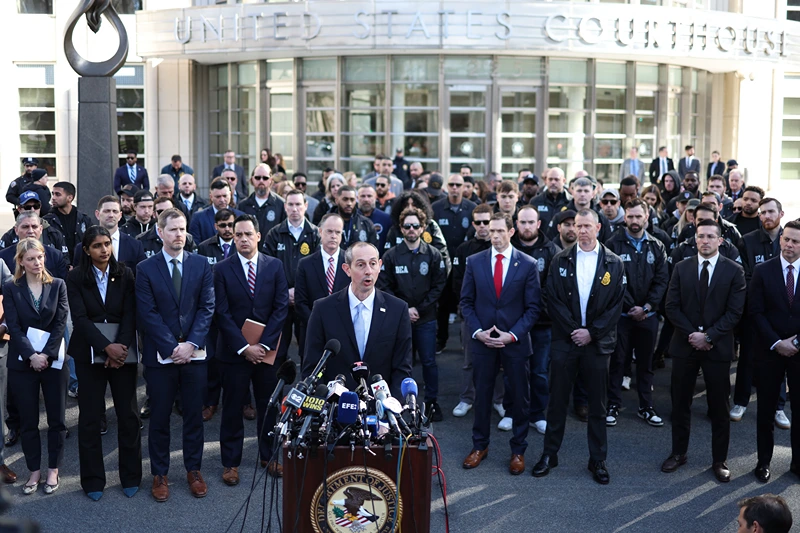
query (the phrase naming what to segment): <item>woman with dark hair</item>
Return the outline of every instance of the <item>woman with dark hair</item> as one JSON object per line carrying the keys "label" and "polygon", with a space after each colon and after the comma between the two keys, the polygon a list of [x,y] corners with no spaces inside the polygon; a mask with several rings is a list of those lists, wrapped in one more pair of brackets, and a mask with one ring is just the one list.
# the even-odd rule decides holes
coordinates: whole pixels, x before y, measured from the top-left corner
{"label": "woman with dark hair", "polygon": [[669,171],[662,176],[662,180],[659,186],[661,190],[661,195],[665,206],[667,206],[671,200],[681,192],[681,180],[679,175],[675,170]]}
{"label": "woman with dark hair", "polygon": [[667,218],[664,211],[665,204],[662,198],[661,191],[657,185],[650,185],[641,190],[641,198],[651,206],[655,211],[659,221],[659,224],[663,223]]}
{"label": "woman with dark hair", "polygon": [[426,194],[419,190],[412,189],[405,191],[393,201],[391,214],[392,220],[392,226],[388,232],[384,251],[402,242],[403,238],[400,228],[400,214],[406,207],[413,207],[422,210],[426,215],[428,222],[421,238],[424,242],[431,244],[439,250],[445,262],[448,274],[451,267],[451,260],[448,253],[447,245],[440,227],[434,219],[432,209]]}
{"label": "woman with dark hair", "polygon": [[272,172],[275,172],[276,161],[274,157],[273,157],[269,148],[263,148],[260,154],[260,162],[268,166]]}
{"label": "woman with dark hair", "polygon": [[475,185],[475,192],[477,196],[482,203],[486,202],[486,198],[490,191],[486,182],[482,180],[478,180]]}
{"label": "woman with dark hair", "polygon": [[16,268],[13,279],[3,286],[3,305],[7,327],[10,335],[8,357],[8,382],[20,418],[22,447],[30,477],[23,487],[23,494],[28,495],[36,492],[41,481],[41,441],[39,427],[40,405],[39,400],[40,388],[44,398],[48,427],[48,469],[44,489],[45,494],[53,494],[59,487],[59,467],[63,459],[64,440],[66,435],[65,410],[68,370],[65,360],[64,335],[69,312],[66,287],[63,280],[52,277],[45,267],[45,249],[38,239],[24,238],[17,245],[15,258]]}
{"label": "woman with dark hair", "polygon": [[99,226],[91,226],[84,235],[79,265],[68,274],[67,287],[74,329],[68,352],[75,359],[78,378],[81,385],[79,399],[79,430],[78,437],[81,485],[86,494],[95,502],[101,498],[106,484],[101,433],[101,421],[105,415],[105,390],[110,385],[118,422],[119,474],[124,494],[130,498],[137,492],[142,478],[141,439],[136,394],[138,358],[136,348],[136,302],[134,290],[134,278],[132,270],[114,258],[110,232]]}

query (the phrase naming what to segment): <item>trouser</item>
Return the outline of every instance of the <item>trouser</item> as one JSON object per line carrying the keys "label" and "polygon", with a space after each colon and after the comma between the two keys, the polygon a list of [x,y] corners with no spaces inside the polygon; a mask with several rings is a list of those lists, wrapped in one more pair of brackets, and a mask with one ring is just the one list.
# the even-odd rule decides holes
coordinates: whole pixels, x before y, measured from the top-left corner
{"label": "trouser", "polygon": [[[8,382],[8,377],[7,362],[8,356],[0,357],[0,421],[5,420],[6,414],[6,394]],[[4,437],[4,428],[0,425],[0,453],[0,465],[5,464],[4,455],[5,438]]]}
{"label": "trouser", "polygon": [[6,400],[5,403],[6,407],[5,411],[6,415],[5,423],[8,430],[14,430],[19,431],[20,427],[20,418],[19,411],[14,400],[10,387],[9,386],[4,394]]}
{"label": "trouser", "polygon": [[[475,400],[475,388],[473,380],[474,376],[473,359],[470,347],[471,340],[465,329],[467,327],[462,320],[461,329],[461,338],[464,349],[464,363],[462,367],[462,390],[458,401],[473,405]],[[504,395],[504,387],[502,375],[498,375],[495,381],[492,404],[499,404],[503,403]]]}
{"label": "trouser", "polygon": [[640,409],[645,409],[653,407],[652,392],[653,378],[652,361],[658,326],[657,317],[653,315],[640,322],[628,317],[621,317],[617,327],[617,344],[615,352],[611,356],[609,372],[608,404],[622,407],[621,389],[623,376],[624,362],[635,350],[636,356],[636,382]]}
{"label": "trouser", "polygon": [[656,353],[662,356],[668,351],[671,339],[674,332],[674,328],[670,321],[664,315],[664,322],[662,326],[658,342],[656,349]]}
{"label": "trouser", "polygon": [[443,291],[438,302],[437,311],[437,342],[441,345],[445,345],[449,337],[449,314],[457,312],[458,296],[452,291],[452,270],[448,277]]}
{"label": "trouser", "polygon": [[[514,398],[513,412],[509,413],[513,419],[512,434],[510,441],[512,454],[524,454],[527,447],[527,438],[529,427],[529,387],[528,382],[529,360],[528,354],[516,354],[508,349],[495,349],[483,348],[474,356],[473,363],[475,372],[473,376],[476,393],[474,406],[473,449],[484,450],[488,447],[490,439],[490,426],[494,386],[502,362],[504,376],[508,380],[509,388],[506,392]],[[479,341],[470,340],[471,344]]]}
{"label": "trouser", "polygon": [[220,362],[223,381],[223,392],[222,396],[223,406],[220,429],[220,450],[223,467],[239,467],[242,459],[244,436],[244,426],[240,406],[249,393],[250,384],[252,381],[257,411],[257,429],[260,460],[269,461],[272,454],[273,438],[267,436],[275,424],[275,409],[271,410],[265,421],[265,414],[269,398],[277,384],[276,368],[279,364],[277,358],[275,364],[252,364],[248,362],[226,363]]}
{"label": "trouser", "polygon": [[63,459],[63,450],[66,433],[65,416],[66,393],[69,374],[65,364],[61,369],[49,367],[39,372],[30,369],[9,371],[9,382],[12,395],[19,410],[20,420],[20,436],[27,467],[31,472],[41,470],[41,441],[39,427],[39,394],[40,388],[44,398],[48,427],[48,468],[54,469],[59,467]]}
{"label": "trouser", "polygon": [[[754,364],[756,348],[756,333],[752,325],[741,323],[739,359],[737,363],[736,377],[734,389],[733,401],[734,405],[748,407],[753,385],[759,388],[758,382],[761,370],[756,368]],[[775,410],[784,410],[786,401],[786,381],[784,378],[779,385],[779,399]]]}
{"label": "trouser", "polygon": [[701,368],[706,386],[706,395],[708,406],[708,414],[711,419],[712,439],[712,462],[717,463],[727,460],[730,437],[729,395],[730,391],[730,360],[722,361],[713,361],[708,359],[708,352],[693,351],[688,357],[673,357],[671,381],[672,395],[672,455],[686,455],[688,448],[691,423],[691,409],[698,372]]}
{"label": "trouser", "polygon": [[590,459],[594,461],[605,461],[607,456],[606,418],[606,407],[605,402],[607,393],[609,356],[597,353],[596,347],[592,345],[582,347],[568,346],[563,341],[558,345],[553,345],[551,349],[550,378],[550,401],[547,412],[547,428],[544,440],[544,454],[557,455],[562,443],[565,429],[569,397],[579,373],[583,376],[588,394],[589,416],[587,434]]}
{"label": "trouser", "polygon": [[439,378],[435,352],[436,344],[436,329],[437,325],[434,319],[422,324],[412,324],[412,350],[416,351],[422,364],[423,377],[424,381],[425,401],[429,402],[436,401],[438,397],[438,386]]}
{"label": "trouser", "polygon": [[[531,424],[545,419],[549,396],[549,381],[548,377],[550,361],[551,327],[536,327],[530,333],[532,345],[532,353],[529,358],[530,419]],[[503,406],[507,413],[513,412],[514,395],[504,394]],[[504,384],[505,390],[509,390],[509,382],[504,378]]]}
{"label": "trouser", "polygon": [[[182,407],[183,429],[182,441],[184,465],[187,472],[201,469],[204,441],[204,430],[202,417],[203,397],[202,393],[207,383],[207,364],[202,362],[193,362],[184,364],[170,364],[148,367],[146,378],[150,385],[150,398],[151,416],[149,428],[148,447],[151,460],[151,475],[168,475],[170,463],[170,417],[176,397],[180,393]],[[240,416],[242,411],[237,410]]]}
{"label": "trouser", "polygon": [[222,380],[218,365],[217,357],[215,357],[216,347],[219,332],[216,326],[212,323],[210,327],[206,341],[207,359],[207,374],[208,378],[207,385],[204,396],[204,406],[218,406],[222,388]]}
{"label": "trouser", "polygon": [[[789,357],[784,357],[772,351],[758,355],[759,372],[757,390],[758,405],[757,416],[757,440],[758,464],[768,465],[772,459],[774,444],[774,415],[779,403],[779,388],[788,374],[789,392],[793,408],[800,405],[800,360],[797,356]],[[800,461],[800,423],[793,420],[790,437],[792,452],[791,465],[798,465]]]}
{"label": "trouser", "polygon": [[142,479],[142,454],[140,424],[136,399],[137,364],[127,364],[118,369],[107,368],[103,365],[79,363],[75,366],[81,385],[79,399],[79,427],[78,437],[81,485],[86,493],[103,491],[106,485],[102,439],[100,432],[101,419],[105,414],[105,395],[107,384],[111,389],[118,426],[117,442],[119,453],[119,477],[123,488],[138,487]]}
{"label": "trouser", "polygon": [[304,355],[305,341],[305,324],[303,324],[295,310],[295,306],[291,305],[288,309],[288,314],[283,328],[279,347],[277,351],[276,360],[285,361],[288,354],[289,349],[292,343],[292,337],[293,329],[299,348],[299,356],[301,364]]}

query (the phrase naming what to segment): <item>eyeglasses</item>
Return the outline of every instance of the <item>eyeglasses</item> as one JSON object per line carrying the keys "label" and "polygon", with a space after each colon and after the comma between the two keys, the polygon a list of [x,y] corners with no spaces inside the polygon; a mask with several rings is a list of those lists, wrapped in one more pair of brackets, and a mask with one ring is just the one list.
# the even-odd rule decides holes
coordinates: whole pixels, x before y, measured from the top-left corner
{"label": "eyeglasses", "polygon": [[742,211],[742,208],[740,207],[734,207],[733,210],[734,213],[737,213]]}
{"label": "eyeglasses", "polygon": [[231,230],[234,226],[234,222],[229,222],[231,223],[217,223],[217,226],[221,229],[231,228]]}
{"label": "eyeglasses", "polygon": [[618,200],[614,199],[604,199],[600,202],[604,205],[614,205],[618,203]]}
{"label": "eyeglasses", "polygon": [[475,220],[472,222],[476,225],[484,225],[488,226],[490,222],[489,220]]}
{"label": "eyeglasses", "polygon": [[375,187],[382,187],[380,188],[386,187],[389,185],[385,183],[377,183],[376,182]]}
{"label": "eyeglasses", "polygon": [[[267,181],[271,178],[268,176],[253,176],[252,179],[256,181]],[[227,179],[230,181],[235,181],[236,179],[237,178],[228,177]]]}
{"label": "eyeglasses", "polygon": [[295,182],[295,186],[298,187],[306,187],[307,185],[307,183],[305,182]]}
{"label": "eyeglasses", "polygon": [[459,183],[448,183],[448,186],[451,187],[459,188],[463,186],[463,184]]}
{"label": "eyeglasses", "polygon": [[30,211],[37,210],[41,208],[41,204],[35,203],[34,204],[22,205],[20,209],[24,211]]}
{"label": "eyeglasses", "polygon": [[125,159],[130,160],[135,160],[138,159],[134,156],[129,156]]}
{"label": "eyeglasses", "polygon": [[417,223],[418,224],[404,224],[402,227],[402,228],[407,230],[412,229],[418,229],[422,226],[421,225]]}

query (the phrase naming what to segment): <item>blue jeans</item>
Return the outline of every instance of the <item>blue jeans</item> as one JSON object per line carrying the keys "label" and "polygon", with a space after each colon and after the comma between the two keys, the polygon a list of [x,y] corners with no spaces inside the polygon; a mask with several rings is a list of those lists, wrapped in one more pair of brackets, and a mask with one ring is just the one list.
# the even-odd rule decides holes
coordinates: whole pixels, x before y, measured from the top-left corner
{"label": "blue jeans", "polygon": [[[548,377],[550,361],[551,328],[533,328],[530,333],[532,345],[532,353],[529,358],[530,415],[530,422],[537,422],[546,419],[546,410],[549,398],[549,384]],[[510,394],[505,394],[503,406],[507,413],[511,413],[513,409],[514,399]],[[510,390],[508,379],[504,377],[505,390]]]}
{"label": "blue jeans", "polygon": [[423,367],[423,377],[425,384],[425,401],[436,401],[438,396],[438,368],[435,357],[437,324],[435,319],[422,324],[412,324],[412,350],[416,350]]}
{"label": "blue jeans", "polygon": [[[73,392],[77,392],[78,388],[78,381],[73,358],[69,355],[67,362],[69,371],[68,390]],[[65,344],[68,347],[71,334],[71,328],[65,328],[64,340]]]}

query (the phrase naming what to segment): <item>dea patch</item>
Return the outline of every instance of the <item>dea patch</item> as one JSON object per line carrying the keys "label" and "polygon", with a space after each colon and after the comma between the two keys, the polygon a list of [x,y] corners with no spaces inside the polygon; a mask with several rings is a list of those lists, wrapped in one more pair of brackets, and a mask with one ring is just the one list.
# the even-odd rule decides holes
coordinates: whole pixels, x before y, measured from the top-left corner
{"label": "dea patch", "polygon": [[[323,482],[315,492],[311,506],[311,522],[314,533],[348,533],[362,531],[381,533],[390,533],[396,513],[398,525],[402,517],[402,499],[398,500],[396,485],[387,475],[377,469],[360,467],[351,467],[336,471],[328,477],[327,488]],[[327,492],[327,507],[322,492]]]}
{"label": "dea patch", "polygon": [[359,241],[364,242],[368,241],[367,240],[367,235],[366,231],[362,229],[359,233]]}
{"label": "dea patch", "polygon": [[268,221],[272,222],[275,220],[276,216],[274,211],[273,210],[269,210],[267,213],[266,217]]}
{"label": "dea patch", "polygon": [[653,255],[652,251],[648,251],[647,254],[646,259],[648,264],[654,264],[655,260],[654,253]]}
{"label": "dea patch", "polygon": [[424,276],[428,274],[429,270],[429,266],[427,262],[423,261],[424,262],[421,262],[419,266],[419,270],[420,274]]}

